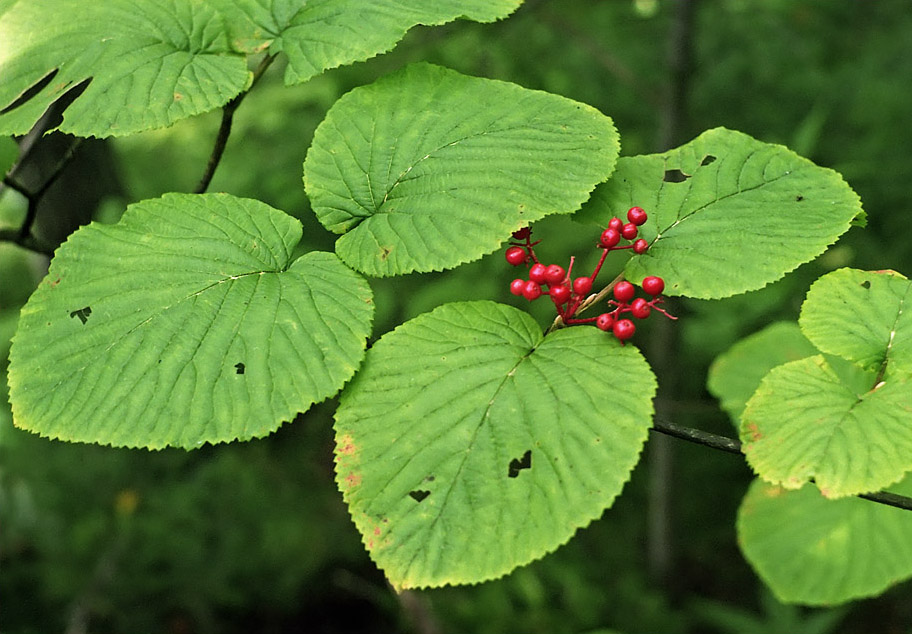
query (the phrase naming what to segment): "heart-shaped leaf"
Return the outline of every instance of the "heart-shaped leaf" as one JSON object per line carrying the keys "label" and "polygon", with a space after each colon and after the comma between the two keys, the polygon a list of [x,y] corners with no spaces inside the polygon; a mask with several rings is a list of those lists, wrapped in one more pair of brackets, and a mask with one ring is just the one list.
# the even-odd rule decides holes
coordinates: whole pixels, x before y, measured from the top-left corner
{"label": "heart-shaped leaf", "polygon": [[302,82],[330,68],[365,60],[392,49],[408,30],[417,25],[440,25],[460,17],[481,22],[491,22],[506,17],[521,4],[522,0],[374,0],[367,2],[360,0],[226,0],[226,10],[231,16],[233,40],[246,51],[254,52],[268,46],[271,53],[285,52],[288,59],[285,75],[287,85]]}
{"label": "heart-shaped leaf", "polygon": [[[781,601],[818,605],[832,605],[879,594],[891,586],[912,576],[912,513],[857,498],[827,500],[811,485],[792,491],[756,480],[741,505],[737,522],[738,538],[743,554]],[[890,490],[901,495],[912,496],[912,478],[907,478]]]}
{"label": "heart-shaped leaf", "polygon": [[588,106],[551,94],[526,89],[504,82],[470,77],[430,64],[416,64],[367,86],[353,90],[335,103],[317,130],[304,165],[304,184],[318,218],[327,229],[344,235],[337,241],[336,251],[347,264],[364,273],[380,276],[450,268],[492,252],[515,230],[549,214],[574,212],[594,188],[611,174],[619,148],[617,133],[610,119]]}
{"label": "heart-shaped leaf", "polygon": [[369,285],[330,253],[312,252],[292,261],[291,255],[302,234],[298,220],[257,201],[218,194],[200,196],[172,194],[132,205],[116,226],[94,223],[76,231],[56,253],[47,276],[23,309],[10,356],[10,395],[16,425],[52,438],[123,446],[186,447],[264,436],[315,402],[334,395],[355,372],[363,356],[373,309]]}
{"label": "heart-shaped leaf", "polygon": [[644,208],[649,216],[640,233],[651,245],[645,254],[630,259],[624,273],[635,283],[652,274],[664,277],[668,294],[704,298],[720,298],[760,288],[822,253],[854,222],[864,220],[860,200],[837,172],[817,166],[781,146],[763,143],[741,133],[719,128],[705,132],[692,141],[667,153],[621,158],[612,179],[598,187],[576,218],[605,226],[612,216],[622,216],[631,205]]}
{"label": "heart-shaped leaf", "polygon": [[48,108],[50,104],[77,87],[85,89],[67,109],[60,130],[80,136],[118,136],[169,125],[178,120],[222,106],[244,89],[250,79],[245,57],[231,50],[222,16],[211,3],[164,0],[107,0],[98,3],[79,0],[28,0],[14,3],[0,18],[0,109],[0,134],[22,134],[28,131]]}
{"label": "heart-shaped leaf", "polygon": [[407,322],[378,341],[370,350],[362,370],[343,394],[336,418],[337,481],[372,558],[397,588],[479,582],[500,576],[557,548],[611,505],[636,463],[651,424],[655,378],[640,353],[591,326],[565,328],[544,336],[530,315],[509,306],[486,301],[447,304]]}

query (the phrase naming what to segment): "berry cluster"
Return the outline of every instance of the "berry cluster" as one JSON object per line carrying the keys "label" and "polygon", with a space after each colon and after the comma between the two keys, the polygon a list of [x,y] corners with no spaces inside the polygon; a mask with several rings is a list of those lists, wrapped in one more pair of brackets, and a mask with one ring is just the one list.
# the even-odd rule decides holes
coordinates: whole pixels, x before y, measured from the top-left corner
{"label": "berry cluster", "polygon": [[[567,325],[593,323],[600,329],[611,332],[622,343],[635,334],[636,327],[633,321],[621,316],[629,312],[635,319],[646,319],[654,309],[672,319],[677,319],[656,305],[663,301],[661,294],[664,289],[664,280],[655,276],[646,277],[641,284],[642,289],[651,298],[635,297],[636,287],[628,281],[619,281],[612,288],[614,299],[608,301],[615,309],[591,318],[576,318],[577,311],[584,305],[608,253],[613,250],[630,249],[637,254],[645,253],[649,245],[646,240],[638,237],[639,226],[646,222],[647,214],[641,207],[631,207],[627,213],[627,224],[616,217],[611,219],[607,227],[601,234],[598,246],[603,252],[592,273],[587,276],[572,278],[573,256],[567,269],[557,264],[546,265],[538,260],[533,247],[540,243],[531,241],[531,228],[523,228],[511,234],[515,241],[507,249],[505,255],[507,262],[514,266],[531,263],[527,279],[515,278],[510,285],[511,293],[531,301],[546,294],[552,300],[563,323]],[[620,245],[622,238],[631,243]]]}

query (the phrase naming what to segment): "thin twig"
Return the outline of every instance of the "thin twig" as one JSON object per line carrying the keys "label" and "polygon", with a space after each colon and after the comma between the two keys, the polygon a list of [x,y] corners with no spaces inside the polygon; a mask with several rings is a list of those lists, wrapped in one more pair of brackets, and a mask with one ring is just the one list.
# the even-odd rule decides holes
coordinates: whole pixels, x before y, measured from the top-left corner
{"label": "thin twig", "polygon": [[254,73],[253,78],[249,87],[231,100],[224,106],[219,130],[203,176],[194,190],[194,193],[202,193],[207,190],[224,153],[231,131],[234,113],[247,95],[258,82],[266,70],[275,59],[275,55],[268,54],[261,61]]}
{"label": "thin twig", "polygon": [[[702,445],[725,452],[743,455],[742,445],[738,440],[687,427],[665,420],[654,420],[652,430],[664,434],[693,443]],[[912,511],[912,498],[884,491],[874,493],[858,494],[856,497],[901,509]]]}

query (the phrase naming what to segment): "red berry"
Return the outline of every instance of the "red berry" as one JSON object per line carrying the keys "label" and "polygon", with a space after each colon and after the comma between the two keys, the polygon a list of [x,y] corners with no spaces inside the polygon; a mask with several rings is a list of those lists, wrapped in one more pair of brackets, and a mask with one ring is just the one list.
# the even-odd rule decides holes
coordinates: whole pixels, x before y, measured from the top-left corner
{"label": "red berry", "polygon": [[639,226],[645,223],[647,219],[647,215],[645,211],[640,207],[634,206],[629,209],[627,213],[627,217],[630,222],[635,225]]}
{"label": "red berry", "polygon": [[619,243],[621,236],[617,229],[607,228],[602,232],[600,240],[602,247],[607,248],[613,247]]}
{"label": "red berry", "polygon": [[505,257],[508,263],[514,266],[517,266],[523,264],[527,258],[526,250],[518,246],[514,246],[507,249],[505,253]]}
{"label": "red berry", "polygon": [[615,217],[610,220],[607,227],[616,231],[620,232],[621,228],[624,223],[623,223],[619,218]]}
{"label": "red berry", "polygon": [[632,315],[638,319],[645,319],[651,312],[651,308],[648,302],[644,298],[640,297],[633,300],[630,306]]}
{"label": "red berry", "polygon": [[531,229],[528,227],[524,227],[512,233],[512,237],[517,240],[524,240],[528,238],[531,234]]}
{"label": "red berry", "polygon": [[641,284],[644,291],[651,296],[656,296],[661,294],[665,286],[663,279],[661,277],[653,276],[649,276],[644,278]]}
{"label": "red berry", "polygon": [[555,286],[550,289],[549,294],[556,304],[564,304],[570,299],[571,293],[570,288],[563,285]]}
{"label": "red berry", "polygon": [[614,334],[620,341],[624,341],[630,338],[634,335],[636,328],[635,324],[630,319],[622,319],[613,323],[612,330]]}
{"label": "red berry", "polygon": [[574,294],[575,293],[578,295],[584,295],[588,294],[591,290],[592,286],[592,279],[588,277],[579,277],[574,280],[572,286]]}
{"label": "red berry", "polygon": [[621,235],[626,239],[631,240],[637,237],[638,229],[636,225],[632,223],[628,223],[623,225],[620,231]]}
{"label": "red berry", "polygon": [[546,269],[545,265],[540,263],[536,263],[530,268],[529,275],[529,280],[540,284],[545,282],[545,275]]}
{"label": "red berry", "polygon": [[596,318],[596,326],[600,329],[604,331],[611,330],[615,322],[615,316],[611,313],[603,313]]}
{"label": "red berry", "polygon": [[565,279],[565,269],[561,266],[556,264],[552,264],[546,267],[544,275],[545,281],[550,285],[560,284]]}
{"label": "red berry", "polygon": [[616,284],[613,290],[613,293],[616,300],[621,303],[627,303],[632,299],[635,293],[635,287],[629,281],[621,281]]}
{"label": "red berry", "polygon": [[640,238],[635,241],[633,245],[633,249],[634,253],[639,254],[646,252],[649,246],[648,242],[644,239]]}
{"label": "red berry", "polygon": [[542,292],[541,286],[537,283],[531,280],[524,283],[524,287],[522,293],[524,297],[530,301],[534,300],[541,296]]}
{"label": "red berry", "polygon": [[520,279],[514,279],[510,285],[510,291],[512,294],[517,296],[522,295],[527,282],[526,280]]}

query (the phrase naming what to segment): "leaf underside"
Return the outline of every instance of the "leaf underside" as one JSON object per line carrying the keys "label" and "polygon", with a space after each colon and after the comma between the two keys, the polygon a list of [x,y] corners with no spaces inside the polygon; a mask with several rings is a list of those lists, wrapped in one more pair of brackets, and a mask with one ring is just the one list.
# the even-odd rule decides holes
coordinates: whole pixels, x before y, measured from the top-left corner
{"label": "leaf underside", "polygon": [[312,404],[333,395],[354,374],[363,356],[373,310],[369,285],[330,253],[312,252],[292,261],[290,254],[302,235],[299,221],[258,201],[217,194],[199,196],[171,194],[131,206],[117,225],[92,224],[79,230],[57,251],[48,275],[23,309],[10,356],[10,398],[17,426],[57,439],[124,446],[195,448],[202,444],[262,437]]}
{"label": "leaf underside", "polygon": [[337,481],[370,555],[397,589],[479,582],[501,576],[557,548],[611,505],[635,465],[651,424],[655,377],[636,348],[623,346],[593,327],[565,328],[543,337],[537,324],[523,311],[493,302],[450,303],[408,322],[381,338],[370,350],[361,372],[344,392],[335,418]]}

